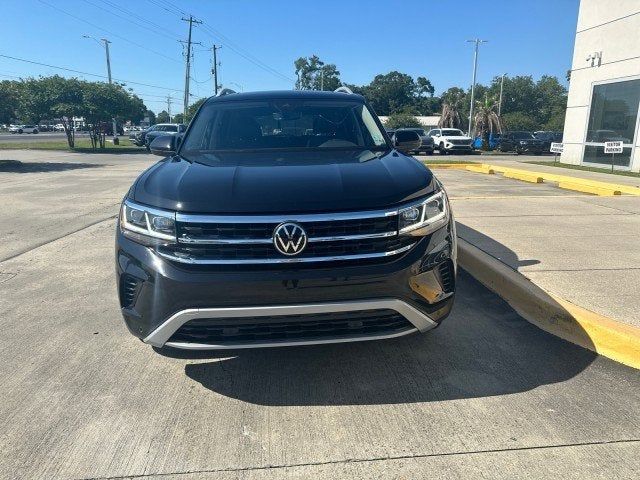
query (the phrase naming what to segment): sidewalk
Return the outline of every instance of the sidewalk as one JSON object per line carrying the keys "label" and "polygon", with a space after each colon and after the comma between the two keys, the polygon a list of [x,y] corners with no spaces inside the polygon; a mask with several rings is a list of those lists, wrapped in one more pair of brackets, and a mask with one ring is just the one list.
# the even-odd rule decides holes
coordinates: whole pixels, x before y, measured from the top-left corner
{"label": "sidewalk", "polygon": [[[499,260],[510,268],[519,272],[545,290],[572,303],[621,322],[640,327],[640,247],[640,196],[598,197],[560,189],[552,185],[525,183],[495,175],[486,175],[457,170],[439,171],[435,173],[444,183],[449,192],[458,226],[458,236]],[[611,176],[548,167],[568,174],[596,174],[601,181],[612,181]],[[546,167],[512,162],[520,168],[534,167],[541,169]],[[633,180],[639,183],[637,178],[616,176],[614,181]]]}

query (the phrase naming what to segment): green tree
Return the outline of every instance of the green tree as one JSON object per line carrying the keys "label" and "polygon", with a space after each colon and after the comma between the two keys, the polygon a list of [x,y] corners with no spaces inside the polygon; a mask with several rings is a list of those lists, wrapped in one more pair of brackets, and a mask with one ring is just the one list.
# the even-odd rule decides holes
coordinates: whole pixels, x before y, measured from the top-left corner
{"label": "green tree", "polygon": [[537,120],[533,117],[529,115],[524,112],[510,112],[503,115],[502,118],[503,124],[505,129],[510,130],[517,130],[534,131],[540,128],[540,125]]}
{"label": "green tree", "polygon": [[184,123],[184,117],[183,113],[179,113],[175,115],[174,115],[173,119],[174,123],[180,124]]}
{"label": "green tree", "polygon": [[169,123],[172,121],[171,120],[167,111],[163,110],[157,114],[156,119],[157,123]]}
{"label": "green tree", "polygon": [[10,123],[16,120],[17,116],[17,112],[19,105],[19,82],[9,81],[2,81],[0,84],[0,123]]}
{"label": "green tree", "polygon": [[407,107],[414,107],[417,90],[415,82],[411,76],[397,71],[393,71],[386,74],[376,75],[370,84],[362,88],[363,93],[368,99],[376,112],[380,115],[389,115],[400,111]]}
{"label": "green tree", "polygon": [[300,57],[294,62],[295,72],[298,77],[296,84],[296,88],[300,90],[320,90],[333,91],[341,85],[340,74],[335,64],[327,64],[320,60],[318,56],[313,55],[310,57]]}
{"label": "green tree", "polygon": [[429,80],[425,77],[417,77],[416,82],[416,86],[417,94],[422,96],[423,95],[427,95],[430,97],[434,97],[435,90],[433,86]]}
{"label": "green tree", "polygon": [[150,118],[149,119],[149,124],[152,125],[158,123],[156,115],[153,111],[149,110],[147,110],[143,116],[143,118],[146,117]]}
{"label": "green tree", "polygon": [[56,118],[60,120],[64,127],[69,147],[73,148],[75,144],[75,139],[73,127],[73,117],[81,116],[84,110],[83,95],[83,82],[75,78],[66,78],[56,75],[51,77],[29,78],[21,81],[19,89],[20,94],[17,115],[20,119],[36,123],[45,118],[49,119]]}
{"label": "green tree", "polygon": [[464,114],[465,110],[465,105],[467,101],[467,93],[461,88],[457,87],[453,87],[444,92],[441,97],[442,103],[442,110],[440,119],[438,123],[438,127],[457,128],[463,128],[466,123]]}
{"label": "green tree", "polygon": [[201,98],[189,106],[187,110],[187,115],[185,119],[186,123],[190,122],[193,117],[197,112],[200,107],[207,99],[208,98]]}
{"label": "green tree", "polygon": [[139,121],[145,114],[147,110],[141,99],[125,90],[122,85],[99,82],[83,82],[82,87],[82,114],[92,127],[91,141],[94,149],[98,143],[101,148],[105,148],[105,129],[114,119],[121,123],[125,120]]}
{"label": "green tree", "polygon": [[544,75],[536,82],[536,100],[537,104],[536,113],[536,117],[541,125],[551,124],[555,126],[554,130],[563,130],[564,118],[567,102],[567,89],[560,83],[556,77]]}
{"label": "green tree", "polygon": [[389,116],[385,122],[385,127],[392,129],[402,128],[407,127],[412,127],[419,128],[423,127],[419,120],[414,116],[409,114],[401,113],[396,113]]}
{"label": "green tree", "polygon": [[496,99],[487,95],[486,94],[484,100],[480,101],[476,101],[474,108],[474,113],[473,124],[476,135],[480,135],[482,138],[482,150],[489,150],[489,135],[495,131],[501,132],[502,128],[501,121],[497,113],[498,103]]}

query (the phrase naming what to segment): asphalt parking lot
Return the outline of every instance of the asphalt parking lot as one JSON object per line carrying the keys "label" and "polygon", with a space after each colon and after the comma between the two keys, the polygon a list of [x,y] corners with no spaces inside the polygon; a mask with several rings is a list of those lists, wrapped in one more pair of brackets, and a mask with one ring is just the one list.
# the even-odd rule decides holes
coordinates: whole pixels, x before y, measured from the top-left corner
{"label": "asphalt parking lot", "polygon": [[[520,318],[508,305],[461,271],[456,306],[447,322],[429,334],[371,343],[189,355],[156,351],[127,334],[118,310],[113,263],[113,234],[118,204],[136,175],[158,158],[147,155],[85,155],[45,152],[4,152],[2,158],[24,161],[0,167],[0,200],[4,206],[0,232],[0,327],[0,478],[114,479],[118,478],[227,479],[304,478],[541,478],[633,478],[640,469],[640,376],[638,372],[549,335]],[[437,171],[453,198],[494,195],[573,196],[548,185],[528,185],[512,180],[452,171]]]}

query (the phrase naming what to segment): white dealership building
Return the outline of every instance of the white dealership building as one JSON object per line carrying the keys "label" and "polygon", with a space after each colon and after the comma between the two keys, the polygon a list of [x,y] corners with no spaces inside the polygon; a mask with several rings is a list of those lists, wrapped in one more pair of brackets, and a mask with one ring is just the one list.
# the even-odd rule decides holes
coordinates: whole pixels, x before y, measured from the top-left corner
{"label": "white dealership building", "polygon": [[563,139],[564,148],[560,161],[571,164],[590,166],[610,166],[612,161],[611,154],[604,154],[603,143],[607,141],[623,141],[623,153],[616,155],[614,161],[616,168],[640,172],[640,139],[638,134],[640,94],[640,0],[581,0],[578,18]]}

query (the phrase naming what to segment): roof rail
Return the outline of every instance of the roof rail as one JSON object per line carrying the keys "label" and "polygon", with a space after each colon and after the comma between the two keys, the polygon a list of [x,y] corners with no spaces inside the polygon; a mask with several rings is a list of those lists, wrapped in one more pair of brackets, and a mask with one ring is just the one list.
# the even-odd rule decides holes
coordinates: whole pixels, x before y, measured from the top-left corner
{"label": "roof rail", "polygon": [[222,88],[216,95],[216,97],[219,97],[231,94],[236,94],[237,92],[229,88]]}
{"label": "roof rail", "polygon": [[349,88],[345,86],[341,86],[336,89],[335,88],[335,92],[339,92],[349,94],[353,94],[352,90]]}

